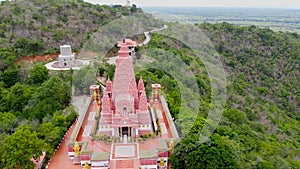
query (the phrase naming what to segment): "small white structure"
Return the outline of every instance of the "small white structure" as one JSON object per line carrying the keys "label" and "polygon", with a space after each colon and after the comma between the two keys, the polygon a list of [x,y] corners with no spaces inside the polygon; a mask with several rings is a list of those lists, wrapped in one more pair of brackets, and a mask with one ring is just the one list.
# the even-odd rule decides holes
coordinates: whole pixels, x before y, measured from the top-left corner
{"label": "small white structure", "polygon": [[60,46],[60,54],[58,58],[59,63],[59,67],[71,67],[75,66],[75,58],[73,52],[72,54],[71,46],[69,45],[62,45],[64,46]]}
{"label": "small white structure", "polygon": [[131,5],[131,4],[130,0],[126,0],[125,5],[126,7],[130,7]]}

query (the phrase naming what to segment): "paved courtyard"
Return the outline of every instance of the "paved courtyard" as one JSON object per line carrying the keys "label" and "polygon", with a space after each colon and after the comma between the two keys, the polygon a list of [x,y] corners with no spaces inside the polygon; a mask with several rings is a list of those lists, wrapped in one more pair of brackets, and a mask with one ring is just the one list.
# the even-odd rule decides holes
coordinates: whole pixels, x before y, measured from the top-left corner
{"label": "paved courtyard", "polygon": [[111,160],[118,159],[126,159],[131,158],[129,159],[138,158],[138,144],[136,143],[132,143],[130,144],[112,144],[112,148],[111,152],[112,152],[111,156]]}
{"label": "paved courtyard", "polygon": [[134,146],[116,146],[115,157],[134,157],[135,155],[134,150]]}

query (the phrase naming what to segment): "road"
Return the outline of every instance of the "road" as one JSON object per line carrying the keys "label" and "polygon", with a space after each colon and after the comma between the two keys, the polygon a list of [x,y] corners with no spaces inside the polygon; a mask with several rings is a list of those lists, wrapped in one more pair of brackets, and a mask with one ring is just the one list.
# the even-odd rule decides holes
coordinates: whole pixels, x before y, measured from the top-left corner
{"label": "road", "polygon": [[169,26],[165,25],[163,27],[158,29],[154,29],[150,31],[144,32],[144,34],[146,37],[145,41],[142,43],[138,44],[138,46],[141,46],[146,45],[150,42],[151,38],[150,33],[155,32],[161,31],[167,29],[168,27]]}
{"label": "road", "polygon": [[[151,38],[150,33],[155,32],[161,31],[166,29],[169,27],[166,25],[165,24],[162,28],[154,29],[150,31],[144,32],[144,34],[146,38],[143,43],[138,44],[138,46],[143,46],[148,44],[151,40]],[[117,56],[109,58],[110,59],[106,62],[109,64],[114,65],[116,64]]]}

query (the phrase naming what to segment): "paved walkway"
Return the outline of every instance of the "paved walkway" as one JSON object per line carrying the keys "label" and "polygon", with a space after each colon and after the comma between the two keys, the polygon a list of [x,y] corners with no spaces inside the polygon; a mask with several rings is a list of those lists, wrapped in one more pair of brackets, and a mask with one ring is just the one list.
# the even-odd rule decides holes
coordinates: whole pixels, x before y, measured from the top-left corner
{"label": "paved walkway", "polygon": [[[51,66],[55,63],[59,61],[54,61],[49,63],[48,63],[45,65],[47,69],[52,70],[69,70],[72,68],[58,68]],[[72,67],[73,70],[78,70],[83,66],[85,65],[89,65],[90,63],[90,61],[88,60],[75,60],[81,62],[82,64],[83,65],[78,67]]]}
{"label": "paved walkway", "polygon": [[110,59],[106,61],[108,64],[112,65],[116,65],[116,61],[118,57],[119,56],[115,56],[115,57],[108,58]]}
{"label": "paved walkway", "polygon": [[[48,167],[48,169],[66,169],[66,168],[70,169],[70,167],[68,166],[72,166],[72,168],[71,169],[83,169],[79,166],[81,165],[73,165],[73,161],[69,159],[68,152],[68,148],[67,143],[68,145],[68,139],[73,131],[76,125],[76,121],[70,128],[69,130],[64,137],[62,141],[60,146],[55,153],[52,158],[50,162],[49,160]],[[67,166],[69,167],[66,167]]]}
{"label": "paved walkway", "polygon": [[90,135],[92,131],[92,127],[93,128],[96,121],[95,116],[99,108],[98,104],[96,102],[92,101],[87,111],[83,122],[77,137],[76,140],[76,141],[81,142],[89,142],[90,140]]}
{"label": "paved walkway", "polygon": [[112,149],[111,151],[112,153],[110,157],[110,168],[113,169],[121,169],[119,168],[126,169],[136,169],[140,168],[139,155],[139,145],[135,143],[130,143],[128,144],[114,144],[112,145]]}
{"label": "paved walkway", "polygon": [[158,117],[161,125],[162,133],[162,138],[172,138],[172,136],[168,120],[167,121],[166,113],[163,108],[161,103],[154,103],[154,107],[156,108],[157,114],[159,114],[162,116]]}

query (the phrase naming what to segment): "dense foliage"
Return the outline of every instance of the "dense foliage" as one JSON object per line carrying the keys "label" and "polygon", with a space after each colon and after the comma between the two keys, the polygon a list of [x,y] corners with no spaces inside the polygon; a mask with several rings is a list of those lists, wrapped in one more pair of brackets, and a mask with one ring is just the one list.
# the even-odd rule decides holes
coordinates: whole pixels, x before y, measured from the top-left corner
{"label": "dense foliage", "polygon": [[[197,60],[192,52],[188,51],[184,45],[177,41],[154,33],[148,48],[160,48],[169,51],[178,56],[193,70],[197,67],[200,71],[195,71],[195,75],[201,96],[201,102],[199,118],[195,122],[191,131],[179,131],[187,136],[180,143],[176,145],[174,153],[171,158],[171,163],[174,168],[229,168],[233,166],[233,168],[299,168],[300,140],[299,120],[300,116],[299,112],[299,67],[300,39],[298,34],[285,32],[275,32],[269,29],[258,28],[254,26],[246,27],[241,27],[226,23],[214,24],[203,23],[197,25],[207,36],[212,41],[224,64],[228,82],[227,91],[227,98],[223,117],[216,131],[208,142],[200,143],[198,135],[202,128],[200,124],[204,123],[210,106],[210,85],[208,76],[204,71],[203,66],[195,64]],[[180,92],[173,78],[169,77],[163,88],[168,100],[172,114],[175,118],[181,107],[180,103],[173,102],[172,98],[180,99]],[[147,77],[146,81],[153,81],[161,83],[169,75],[162,71],[147,69],[140,73]],[[187,112],[180,110],[184,115],[183,119],[179,118],[177,120],[182,121],[189,116]],[[147,55],[152,56],[148,53],[141,56]]]}
{"label": "dense foliage", "polygon": [[204,143],[198,141],[198,135],[191,135],[185,138],[179,143],[176,146],[175,152],[171,156],[170,161],[172,165],[172,168],[181,169],[191,168],[204,169],[217,169],[215,168],[224,169],[235,169],[239,167],[233,153],[232,149],[229,144],[225,142],[226,140],[219,135],[215,134],[211,136],[210,140]]}
{"label": "dense foliage", "polygon": [[[299,64],[300,42],[299,35],[292,33],[274,32],[269,29],[262,29],[254,26],[246,27],[240,27],[225,23],[213,25],[205,23],[198,25],[213,43],[221,56],[223,62],[228,75],[227,98],[226,105],[220,125],[215,132],[223,138],[224,142],[231,146],[238,164],[239,168],[300,168],[299,157],[300,139],[299,135],[300,131],[298,127],[300,124],[299,120],[300,116],[299,112]],[[180,158],[180,152],[191,145],[179,143],[175,150],[174,159]],[[200,153],[198,149],[194,149],[185,156],[185,161],[195,153]],[[187,140],[193,141],[193,137],[189,137],[182,140],[184,143]],[[174,166],[176,164],[176,160],[174,160]]]}
{"label": "dense foliage", "polygon": [[228,74],[227,99],[226,105],[221,125],[216,132],[222,136],[228,137],[236,154],[236,158],[242,168],[299,168],[300,140],[299,133],[300,118],[299,109],[300,100],[299,89],[300,81],[299,77],[300,57],[300,39],[298,34],[292,33],[275,32],[269,29],[262,29],[254,26],[246,27],[240,27],[225,23],[213,25],[205,23],[197,26],[204,31],[214,44],[222,59]]}
{"label": "dense foliage", "polygon": [[[9,168],[13,168],[16,166],[23,166],[20,168],[32,168],[32,163],[29,157],[37,157],[44,151],[46,151],[50,158],[53,151],[60,141],[67,129],[73,122],[76,118],[77,114],[73,107],[69,107],[71,92],[70,88],[71,82],[67,80],[63,80],[60,76],[55,74],[51,75],[47,71],[45,72],[44,66],[34,65],[27,78],[27,83],[18,82],[8,88],[1,86],[0,101],[1,101],[0,118],[0,135],[1,139],[0,144],[1,160],[0,167],[3,168],[5,166]],[[44,72],[42,80],[37,82],[41,85],[34,83],[29,79],[37,72]],[[69,74],[73,72],[64,72],[64,74]],[[14,152],[20,154],[11,154]],[[28,158],[24,158],[25,154]]]}
{"label": "dense foliage", "polygon": [[4,162],[6,168],[12,169],[21,167],[25,169],[30,169],[34,168],[34,164],[27,159],[38,159],[41,154],[42,156],[42,151],[46,149],[47,145],[44,144],[42,140],[38,138],[38,136],[36,132],[31,130],[29,126],[23,126],[18,128],[18,130],[5,140],[3,147],[2,161]]}
{"label": "dense foliage", "polygon": [[16,1],[12,2],[6,1],[2,1],[0,7],[0,46],[12,48],[16,51],[18,55],[41,54],[57,52],[60,44],[72,44],[72,46],[75,51],[82,48],[85,41],[100,27],[122,16],[140,12],[142,11],[134,5],[130,8],[124,7],[120,5],[116,5],[112,7],[105,5],[101,6],[88,3],[81,0],[74,1],[56,0],[28,0],[24,1]]}
{"label": "dense foliage", "polygon": [[[21,65],[16,64],[18,58],[29,55],[42,54],[57,52],[60,45],[65,44],[71,44],[75,51],[82,47],[83,43],[89,38],[91,34],[103,25],[113,20],[125,15],[130,15],[141,11],[134,5],[129,8],[117,5],[112,7],[108,6],[93,5],[80,0],[76,1],[54,0],[28,0],[24,1],[1,1],[0,8],[0,168],[33,168],[33,164],[30,160],[31,158],[36,159],[41,155],[44,150],[47,154],[47,160],[51,157],[56,147],[60,142],[68,128],[73,123],[77,116],[74,106],[70,106],[71,96],[71,89],[73,77],[73,70],[67,71],[59,72],[49,71],[42,63],[29,63]],[[76,71],[74,78],[75,87],[78,87],[79,94],[85,94],[89,92],[88,86],[95,83],[93,69],[85,68],[81,71]]]}

